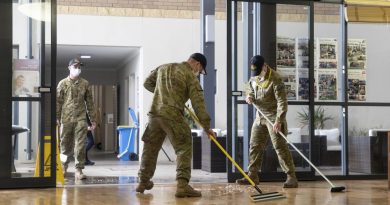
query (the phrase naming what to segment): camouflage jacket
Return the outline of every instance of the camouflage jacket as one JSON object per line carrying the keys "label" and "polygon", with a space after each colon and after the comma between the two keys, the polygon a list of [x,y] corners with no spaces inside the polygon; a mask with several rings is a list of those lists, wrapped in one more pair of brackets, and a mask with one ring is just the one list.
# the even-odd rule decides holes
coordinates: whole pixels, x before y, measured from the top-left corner
{"label": "camouflage jacket", "polygon": [[[282,122],[286,121],[287,106],[288,108],[286,93],[284,84],[281,78],[275,70],[269,69],[261,81],[259,76],[251,77],[249,81],[246,85],[246,95],[254,98],[254,104],[273,122],[277,121]],[[257,111],[257,118],[261,119],[260,113]]]}
{"label": "camouflage jacket", "polygon": [[57,95],[56,114],[57,120],[61,120],[62,123],[76,122],[82,120],[86,120],[86,110],[92,122],[96,122],[95,117],[94,108],[91,89],[87,80],[80,78],[75,81],[70,79],[70,77],[67,77],[59,82],[57,89]]}
{"label": "camouflage jacket", "polygon": [[165,64],[160,66],[151,72],[151,73],[146,79],[143,86],[150,92],[154,93],[152,104],[149,115],[162,117],[173,120],[184,120],[184,105],[190,98],[192,106],[202,125],[205,130],[210,129],[210,118],[206,110],[203,91],[197,78],[192,72],[190,65],[186,62],[178,63]]}

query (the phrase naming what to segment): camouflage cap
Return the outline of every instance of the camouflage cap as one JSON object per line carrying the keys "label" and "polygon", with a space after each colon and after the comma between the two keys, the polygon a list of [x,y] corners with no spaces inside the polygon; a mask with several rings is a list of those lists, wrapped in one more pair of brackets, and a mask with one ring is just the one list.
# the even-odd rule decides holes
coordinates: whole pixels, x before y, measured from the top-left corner
{"label": "camouflage cap", "polygon": [[74,58],[75,59],[71,59],[69,62],[68,66],[74,65],[75,64],[79,64],[80,66],[84,66],[83,62],[80,62],[82,61],[78,58]]}

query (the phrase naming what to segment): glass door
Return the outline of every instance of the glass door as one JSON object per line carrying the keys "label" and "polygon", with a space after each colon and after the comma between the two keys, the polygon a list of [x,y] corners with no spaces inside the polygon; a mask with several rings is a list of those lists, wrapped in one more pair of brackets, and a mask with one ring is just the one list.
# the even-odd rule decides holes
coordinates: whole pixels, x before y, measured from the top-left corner
{"label": "glass door", "polygon": [[1,61],[0,66],[2,91],[0,93],[1,117],[0,134],[1,132],[0,155],[0,188],[45,187],[54,187],[56,183],[56,166],[51,166],[56,164],[56,149],[55,108],[55,94],[56,32],[56,2],[35,0],[23,1],[15,1],[9,0],[1,4],[0,18],[5,28],[0,31],[2,38],[0,45],[0,55]]}
{"label": "glass door", "polygon": [[[227,147],[232,156],[243,168],[247,172],[249,157],[250,136],[252,124],[256,116],[254,108],[245,102],[244,88],[250,77],[250,69],[249,59],[255,55],[262,55],[267,63],[282,77],[286,90],[288,102],[287,122],[288,126],[288,133],[287,137],[305,156],[314,160],[316,159],[315,153],[311,152],[311,133],[310,124],[303,128],[297,119],[299,112],[309,112],[311,92],[313,92],[314,70],[314,56],[313,27],[313,4],[309,1],[285,5],[286,1],[277,1],[273,2],[260,0],[255,2],[228,1],[227,10],[227,79],[227,99],[228,117],[227,121],[228,133]],[[261,181],[281,181],[287,176],[280,167],[276,153],[269,139],[268,144],[264,150],[262,167],[259,171]],[[293,159],[298,179],[314,179],[314,171],[292,146],[289,146]],[[243,176],[229,162],[228,171],[228,181],[232,182]],[[295,12],[286,12],[290,10]]]}

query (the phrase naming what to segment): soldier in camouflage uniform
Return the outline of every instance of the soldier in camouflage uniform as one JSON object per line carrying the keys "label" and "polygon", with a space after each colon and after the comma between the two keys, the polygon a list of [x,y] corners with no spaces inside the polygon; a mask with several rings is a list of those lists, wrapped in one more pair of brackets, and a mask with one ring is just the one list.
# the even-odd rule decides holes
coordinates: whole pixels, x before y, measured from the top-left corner
{"label": "soldier in camouflage uniform", "polygon": [[177,175],[176,173],[177,186],[176,197],[201,197],[201,192],[195,190],[188,184],[191,176],[192,143],[191,130],[184,117],[184,110],[185,104],[190,98],[193,107],[205,131],[215,137],[214,133],[210,128],[210,117],[206,111],[203,92],[197,77],[205,69],[207,62],[205,56],[199,53],[193,53],[186,62],[165,64],[160,66],[151,72],[143,84],[145,88],[154,94],[149,116],[149,122],[142,137],[144,144],[139,173],[138,174],[140,181],[136,191],[142,193],[146,190],[152,189],[154,183],[150,180],[153,176],[156,168],[157,156],[167,135],[177,155]]}
{"label": "soldier in camouflage uniform", "polygon": [[[270,136],[271,141],[278,156],[280,166],[287,175],[287,179],[284,184],[284,188],[296,188],[298,185],[297,179],[295,173],[295,168],[291,153],[285,140],[278,132],[279,130],[287,136],[287,123],[286,119],[287,109],[287,99],[284,84],[278,73],[266,65],[264,65],[264,58],[261,56],[254,56],[251,60],[252,77],[250,79],[246,89],[246,102],[249,104],[253,104],[265,114],[274,124],[272,125],[258,112],[257,112],[255,121],[252,126],[250,144],[250,160],[248,169],[249,171],[248,175],[257,185],[259,182],[258,172],[261,168],[263,158],[263,154],[267,144],[268,136]],[[249,182],[244,178],[235,181],[239,184],[249,184]]]}
{"label": "soldier in camouflage uniform", "polygon": [[91,90],[88,81],[80,77],[82,63],[78,58],[70,60],[68,68],[71,74],[68,77],[60,81],[57,87],[57,100],[56,111],[57,123],[58,125],[62,124],[62,130],[60,138],[60,146],[61,152],[60,157],[63,167],[64,175],[66,173],[70,159],[74,152],[75,158],[75,166],[76,170],[75,177],[77,179],[85,179],[86,177],[81,170],[84,169],[86,152],[86,143],[87,127],[86,110],[91,120],[92,128],[93,130],[96,126],[95,119],[95,115],[93,109],[94,108]]}

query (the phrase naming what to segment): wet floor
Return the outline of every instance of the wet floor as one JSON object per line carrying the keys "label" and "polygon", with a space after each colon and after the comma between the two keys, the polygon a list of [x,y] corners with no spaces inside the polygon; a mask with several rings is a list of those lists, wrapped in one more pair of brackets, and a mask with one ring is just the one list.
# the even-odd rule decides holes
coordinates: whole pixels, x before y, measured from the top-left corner
{"label": "wet floor", "polygon": [[[0,190],[0,204],[13,205],[68,205],[72,204],[83,205],[108,205],[113,204],[117,205],[142,204],[149,205],[154,204],[158,205],[167,204],[183,205],[194,204],[209,204],[213,205],[226,204],[234,204],[243,205],[252,203],[249,195],[256,194],[255,190],[249,186],[243,186],[234,184],[222,183],[192,183],[193,187],[202,192],[202,197],[198,198],[175,198],[176,185],[173,183],[156,183],[153,189],[142,194],[136,193],[135,190],[136,184],[109,184],[105,185],[95,184],[67,186],[63,188],[39,189],[24,189]],[[331,193],[329,185],[325,181],[313,182],[300,182],[300,187],[295,189],[282,189],[282,183],[276,182],[268,183],[261,183],[260,188],[265,192],[279,192],[286,198],[272,200],[265,202],[260,202],[257,204],[284,205],[294,204],[305,205],[320,205],[324,204],[335,205],[345,205],[349,204],[358,205],[388,205],[389,199],[389,194],[387,186],[387,180],[355,180],[353,181],[333,181],[335,184],[348,187],[346,191],[341,193]],[[91,180],[99,181],[99,177]]]}

